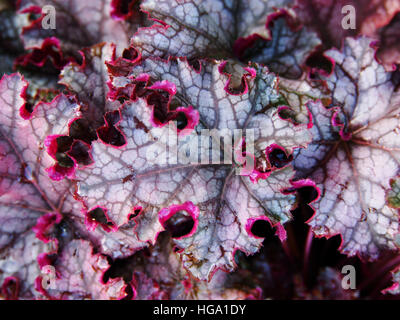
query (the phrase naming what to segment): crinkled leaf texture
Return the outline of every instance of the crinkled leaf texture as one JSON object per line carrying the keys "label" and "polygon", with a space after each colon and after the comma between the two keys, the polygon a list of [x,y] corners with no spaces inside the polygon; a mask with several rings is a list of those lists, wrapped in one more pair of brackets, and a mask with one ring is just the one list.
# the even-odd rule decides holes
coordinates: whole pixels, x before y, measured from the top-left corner
{"label": "crinkled leaf texture", "polygon": [[103,116],[106,111],[118,110],[119,102],[113,102],[106,99],[109,91],[108,84],[108,71],[105,62],[113,60],[114,56],[115,46],[106,43],[102,43],[82,50],[83,61],[81,65],[73,62],[65,66],[61,73],[59,83],[64,85],[72,92],[76,94],[80,102],[84,104],[82,111],[85,118],[92,127],[96,128],[104,123]]}
{"label": "crinkled leaf texture", "polygon": [[148,28],[141,28],[132,39],[132,45],[141,47],[144,56],[158,56],[166,58],[170,56],[186,57],[190,60],[198,58],[211,57],[219,58],[231,56],[234,42],[240,37],[253,37],[260,34],[265,35],[267,31],[264,26],[268,15],[274,13],[276,8],[281,8],[291,1],[283,0],[264,1],[260,0],[250,1],[226,1],[222,0],[190,1],[165,0],[161,1],[145,0],[141,5],[142,10],[150,13],[150,17],[163,24],[156,24]]}
{"label": "crinkled leaf texture", "polygon": [[[88,208],[101,206],[118,226],[124,223],[135,210],[139,209],[141,213],[135,218],[137,235],[140,240],[153,242],[164,228],[163,224],[173,215],[183,211],[195,221],[191,232],[175,240],[180,248],[184,266],[200,279],[210,279],[216,268],[234,269],[234,252],[238,249],[250,254],[256,252],[261,244],[261,240],[251,234],[251,224],[258,219],[266,219],[277,226],[280,236],[284,237],[280,224],[290,220],[290,211],[295,203],[295,195],[286,193],[285,189],[293,187],[290,181],[294,174],[293,169],[287,166],[281,169],[272,166],[266,159],[268,146],[279,146],[290,156],[294,148],[305,147],[311,138],[306,125],[296,125],[279,117],[278,108],[269,105],[278,99],[276,88],[276,77],[265,68],[258,66],[243,69],[241,65],[226,66],[226,62],[202,61],[200,71],[194,70],[186,61],[180,60],[163,61],[149,58],[132,68],[129,77],[114,79],[113,85],[122,84],[127,86],[145,73],[153,82],[147,89],[156,93],[167,89],[172,99],[171,105],[183,105],[182,112],[186,112],[187,120],[199,118],[195,131],[199,134],[201,129],[225,130],[224,135],[235,129],[250,129],[254,134],[254,156],[267,167],[268,179],[261,179],[252,184],[248,176],[238,175],[234,164],[200,162],[200,157],[182,158],[174,162],[174,157],[167,157],[167,134],[175,129],[175,122],[158,125],[155,121],[156,106],[147,104],[152,99],[138,98],[133,102],[126,102],[120,109],[120,120],[115,126],[124,136],[126,144],[118,148],[98,141],[92,143],[92,154],[94,164],[78,172],[78,193]],[[170,147],[172,152],[197,148],[197,135],[177,134],[177,145]],[[229,86],[237,82],[234,76],[242,80],[242,92],[233,95]],[[202,157],[210,155],[211,145],[205,145],[199,148]],[[225,72],[225,68],[235,71],[233,76]],[[232,154],[232,145],[227,154]]]}
{"label": "crinkled leaf texture", "polygon": [[347,37],[343,52],[332,50],[326,53],[336,64],[332,75],[324,78],[331,93],[331,102],[334,107],[325,108],[320,101],[308,103],[314,123],[312,130],[313,141],[306,150],[298,150],[294,163],[299,178],[309,177],[314,180],[320,191],[320,195],[314,205],[316,212],[310,223],[315,234],[319,236],[331,236],[337,234],[342,236],[341,250],[350,255],[358,255],[376,259],[383,248],[395,249],[394,240],[399,228],[399,220],[398,211],[387,203],[387,193],[391,190],[390,181],[399,174],[400,148],[400,96],[391,80],[391,74],[386,72],[374,59],[374,52],[370,45],[370,39],[366,38],[353,39]]}
{"label": "crinkled leaf texture", "polygon": [[292,10],[282,10],[267,21],[266,27],[270,33],[267,39],[259,39],[253,46],[246,49],[243,54],[242,60],[252,61],[265,64],[272,71],[285,78],[294,79],[300,78],[304,70],[306,60],[314,50],[315,50],[322,44],[317,34],[307,29],[297,26],[296,16]]}

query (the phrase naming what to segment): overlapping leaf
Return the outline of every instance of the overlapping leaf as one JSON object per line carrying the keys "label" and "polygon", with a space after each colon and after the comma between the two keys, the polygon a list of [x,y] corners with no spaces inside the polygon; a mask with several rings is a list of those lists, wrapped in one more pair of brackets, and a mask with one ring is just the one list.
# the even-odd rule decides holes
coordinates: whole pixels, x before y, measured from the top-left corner
{"label": "overlapping leaf", "polygon": [[190,61],[200,58],[227,58],[235,55],[246,60],[252,60],[266,64],[275,72],[280,72],[289,77],[299,77],[302,72],[301,68],[306,58],[320,43],[315,34],[304,29],[299,31],[300,26],[294,13],[289,7],[291,2],[286,0],[268,1],[258,0],[254,1],[161,1],[147,0],[142,3],[141,8],[150,14],[152,18],[163,23],[140,29],[132,39],[132,45],[140,47],[144,56],[159,56],[165,58],[172,56],[177,57],[185,57]]}
{"label": "overlapping leaf", "polygon": [[60,244],[61,255],[65,255],[64,249],[75,236],[88,238],[105,252],[113,256],[133,254],[132,248],[137,249],[143,247],[134,236],[132,227],[126,231],[131,237],[119,230],[111,236],[98,230],[89,236],[84,225],[84,211],[81,213],[81,205],[71,196],[70,181],[54,179],[64,171],[52,156],[52,142],[57,141],[48,137],[68,136],[70,121],[80,116],[78,104],[70,97],[59,95],[49,103],[40,103],[31,111],[24,98],[28,83],[17,74],[4,76],[0,82],[1,114],[1,177],[0,210],[1,232],[0,242],[1,260],[1,283],[7,279],[16,279],[19,287],[16,297],[31,298],[37,296],[38,292],[34,290],[35,279],[42,274],[36,261],[40,255],[51,251],[57,252],[58,246],[44,245],[35,235],[46,242],[46,237],[30,230],[38,223],[38,218],[53,212],[61,217],[65,214],[72,223],[64,221],[54,229],[45,231]]}
{"label": "overlapping leaf", "polygon": [[221,58],[231,56],[234,42],[240,37],[248,37],[259,33],[263,34],[267,31],[263,27],[266,21],[267,15],[274,12],[274,6],[279,8],[285,5],[288,1],[205,1],[160,1],[148,0],[142,2],[141,9],[149,13],[152,18],[164,22],[148,28],[142,28],[132,39],[132,45],[141,47],[144,55],[149,56],[159,56],[167,58],[169,56],[184,56],[190,59],[209,57]]}
{"label": "overlapping leaf", "polygon": [[[75,117],[79,116],[78,105],[66,96],[61,95],[57,97],[49,104],[41,103],[29,115],[23,95],[28,84],[17,74],[2,77],[0,89],[1,109],[1,152],[2,156],[1,167],[2,176],[1,183],[1,219],[2,233],[1,249],[13,242],[17,236],[35,224],[38,216],[45,212],[55,211],[60,212],[69,189],[69,182],[63,181],[56,181],[49,179],[49,170],[53,169],[56,164],[54,159],[48,154],[45,141],[48,136],[55,136],[67,134],[69,121]],[[22,115],[28,119],[24,119]]]}
{"label": "overlapping leaf", "polygon": [[347,38],[343,53],[333,50],[326,54],[336,62],[334,73],[325,79],[329,88],[332,92],[331,99],[334,108],[326,109],[319,101],[308,104],[314,120],[313,141],[306,150],[299,150],[294,162],[298,177],[310,177],[315,181],[320,191],[320,197],[314,204],[316,213],[310,224],[318,236],[329,236],[339,233],[343,238],[341,250],[350,255],[359,255],[376,258],[382,249],[395,247],[394,239],[398,232],[399,222],[398,211],[386,203],[386,195],[390,188],[390,180],[399,174],[400,148],[399,142],[400,114],[400,96],[391,80],[391,74],[386,72],[374,59],[374,52],[370,45],[370,38],[355,39]]}
{"label": "overlapping leaf", "polygon": [[86,106],[82,110],[85,118],[92,127],[96,128],[104,123],[103,117],[105,112],[118,109],[120,103],[108,101],[107,96],[109,91],[108,84],[108,71],[105,62],[113,60],[115,47],[109,44],[102,43],[83,50],[83,61],[81,65],[74,62],[69,64],[62,69],[60,83],[65,85],[68,89],[76,94],[80,102]]}
{"label": "overlapping leaf", "polygon": [[[41,48],[44,40],[53,37],[58,39],[62,51],[70,56],[76,56],[80,49],[106,41],[115,43],[119,54],[128,46],[130,38],[136,30],[139,24],[145,25],[145,17],[139,14],[132,16],[129,21],[116,20],[111,16],[113,9],[112,4],[112,0],[97,0],[89,2],[85,2],[76,0],[53,0],[49,1],[41,0],[22,0],[20,3],[20,12],[27,12],[40,13],[41,17],[34,21],[29,27],[25,28],[22,35],[23,37],[25,48]],[[43,6],[54,6],[56,14],[56,29],[46,29],[42,28],[42,21],[45,14],[41,14]]]}
{"label": "overlapping leaf", "polygon": [[302,76],[305,66],[306,61],[310,54],[320,46],[321,42],[316,33],[310,31],[297,25],[299,23],[295,14],[290,10],[283,10],[268,21],[266,27],[270,32],[266,40],[262,39],[257,40],[253,46],[245,50],[241,56],[241,60],[247,60],[265,64],[272,71],[283,77],[293,79],[297,79]]}
{"label": "overlapping leaf", "polygon": [[122,299],[127,295],[125,291],[126,286],[122,279],[112,279],[105,285],[102,279],[104,273],[109,267],[106,257],[100,254],[94,254],[93,249],[88,241],[80,240],[74,240],[69,242],[62,252],[57,258],[54,265],[57,274],[47,288],[43,288],[46,296],[53,299],[79,299],[110,300]]}
{"label": "overlapping leaf", "polygon": [[[117,228],[114,224],[110,222],[104,214],[100,215],[103,211],[98,212],[98,207],[91,211],[84,207],[80,201],[71,202],[66,203],[64,210],[67,214],[65,215],[63,220],[57,227],[65,237],[69,241],[74,238],[82,239],[87,239],[93,245],[94,249],[114,259],[119,258],[123,258],[131,255],[138,250],[139,250],[149,245],[139,240],[134,232],[134,225],[133,221],[128,219],[124,224]],[[58,237],[59,241],[67,241]]]}
{"label": "overlapping leaf", "polygon": [[158,239],[156,245],[145,251],[141,251],[126,259],[117,261],[106,273],[112,280],[122,276],[126,282],[128,282],[132,289],[132,298],[140,300],[145,299],[171,299],[175,300],[186,299],[219,300],[226,299],[233,300],[259,298],[262,291],[251,282],[243,281],[241,270],[228,274],[222,271],[217,271],[215,275],[210,282],[204,281],[200,281],[190,276],[187,270],[183,268],[178,254],[174,250],[174,245],[170,236],[166,233],[162,233]]}
{"label": "overlapping leaf", "polygon": [[55,249],[52,243],[44,243],[36,237],[36,235],[30,229],[18,235],[20,236],[4,250],[0,255],[0,284],[2,288],[1,297],[7,299],[34,299],[40,297],[40,295],[35,286],[36,280],[42,273],[42,271],[38,262],[38,258],[44,253],[50,252]]}
{"label": "overlapping leaf", "polygon": [[[30,114],[29,107],[25,101],[24,96],[28,83],[17,74],[3,76],[0,84],[0,102],[1,106],[0,119],[1,148],[0,213],[1,230],[0,243],[0,251],[4,259],[3,264],[4,268],[12,264],[13,257],[22,254],[28,258],[31,253],[31,258],[35,260],[36,248],[40,245],[32,240],[30,229],[37,223],[37,219],[45,213],[54,212],[62,213],[66,204],[73,199],[69,194],[70,183],[66,181],[57,181],[50,179],[48,171],[54,168],[56,164],[54,159],[48,154],[45,141],[48,136],[62,135],[67,133],[69,120],[79,115],[78,104],[66,96],[61,95],[57,97],[49,104],[43,103],[38,104]],[[32,279],[33,275],[22,264],[20,272],[26,272],[21,280]],[[3,269],[4,274],[10,273]],[[27,263],[32,260],[19,263]]]}

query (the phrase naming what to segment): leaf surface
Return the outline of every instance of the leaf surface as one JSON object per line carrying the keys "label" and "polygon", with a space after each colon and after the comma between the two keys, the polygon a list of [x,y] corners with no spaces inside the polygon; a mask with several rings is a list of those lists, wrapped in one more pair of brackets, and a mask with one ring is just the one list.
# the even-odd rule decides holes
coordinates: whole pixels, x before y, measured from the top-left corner
{"label": "leaf surface", "polygon": [[[273,151],[277,145],[280,155],[292,153],[294,148],[305,147],[310,137],[305,125],[296,125],[279,117],[278,108],[268,106],[277,99],[276,78],[261,67],[249,68],[223,62],[202,62],[200,73],[184,61],[162,61],[154,59],[147,59],[134,68],[124,84],[145,73],[153,80],[147,85],[148,95],[133,102],[125,103],[120,112],[120,121],[114,125],[123,134],[126,144],[117,148],[98,141],[93,143],[92,155],[94,164],[77,173],[78,181],[78,192],[89,209],[100,205],[119,227],[133,211],[138,208],[142,211],[137,217],[136,231],[140,240],[154,242],[158,233],[165,229],[163,224],[173,216],[182,211],[193,219],[195,225],[190,232],[176,241],[182,249],[183,264],[197,277],[203,279],[209,278],[217,267],[223,267],[230,271],[234,268],[233,254],[237,248],[251,254],[256,252],[262,241],[249,234],[251,223],[260,218],[268,219],[281,231],[279,224],[290,220],[290,209],[295,205],[295,195],[283,192],[292,186],[290,181],[294,173],[292,168],[267,160],[267,149]],[[245,175],[238,175],[233,157],[234,146],[242,143],[237,139],[225,149],[228,162],[201,163],[200,157],[208,158],[217,145],[215,141],[202,147],[196,140],[201,129],[210,130],[215,129],[221,133],[234,136],[231,130],[246,129],[255,136],[253,156],[256,160],[256,166]],[[186,116],[186,135],[177,134],[176,145],[169,146],[171,152],[165,153],[168,133],[178,129],[172,121],[157,122],[157,112],[163,108],[169,110],[181,110]],[[168,107],[164,105],[160,96],[169,91]],[[233,94],[232,82],[241,86],[238,93]],[[257,176],[258,183],[252,183],[248,176]],[[198,125],[193,129],[193,120],[198,117]],[[173,152],[180,152],[180,156],[174,160]],[[248,152],[252,144],[246,139]],[[191,156],[184,156],[191,147]],[[197,155],[193,148],[202,149]]]}

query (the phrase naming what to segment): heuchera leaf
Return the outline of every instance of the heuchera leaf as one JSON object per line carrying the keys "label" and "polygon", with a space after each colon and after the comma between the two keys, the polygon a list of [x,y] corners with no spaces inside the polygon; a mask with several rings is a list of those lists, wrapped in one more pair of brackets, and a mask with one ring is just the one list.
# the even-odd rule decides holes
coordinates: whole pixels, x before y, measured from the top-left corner
{"label": "heuchera leaf", "polygon": [[252,46],[248,46],[240,56],[242,60],[258,62],[267,65],[270,70],[286,78],[293,79],[299,79],[303,73],[305,67],[305,63],[310,54],[320,46],[321,42],[316,33],[301,27],[293,10],[286,9],[280,11],[269,17],[266,23],[266,27],[270,34],[267,38],[259,38]]}
{"label": "heuchera leaf", "polygon": [[[186,57],[190,60],[198,58],[211,57],[219,58],[231,56],[234,42],[240,37],[258,37],[260,32],[264,35],[266,31],[264,27],[268,14],[274,13],[274,8],[280,8],[290,1],[281,0],[275,1],[224,1],[220,0],[214,1],[188,1],[164,1],[144,0],[141,5],[142,10],[149,13],[151,18],[160,23],[147,28],[141,28],[132,39],[132,45],[141,47],[143,55],[160,56],[166,58],[170,56]],[[237,27],[232,28],[233,24]]]}
{"label": "heuchera leaf", "polygon": [[131,228],[131,237],[119,230],[110,237],[98,231],[89,235],[85,234],[84,222],[76,217],[84,217],[84,210],[81,214],[81,204],[75,200],[70,192],[70,181],[59,179],[66,175],[74,176],[75,164],[70,167],[60,165],[60,161],[65,164],[65,159],[59,159],[57,150],[60,137],[67,137],[70,122],[80,116],[78,104],[69,96],[59,95],[49,103],[39,103],[31,111],[24,98],[28,84],[19,74],[4,75],[0,83],[1,115],[1,170],[0,217],[1,227],[0,248],[2,256],[1,265],[1,283],[7,279],[16,279],[19,287],[18,298],[34,298],[38,293],[33,288],[35,280],[40,274],[40,269],[35,259],[41,260],[46,252],[57,252],[57,246],[44,245],[39,239],[47,243],[47,237],[44,232],[54,233],[55,231],[42,230],[47,222],[39,220],[49,214],[55,214],[61,217],[57,220],[59,224],[63,214],[70,213],[69,217],[77,225],[61,223],[59,230],[63,230],[56,241],[67,242],[73,238],[71,234],[78,233],[88,238],[105,252],[112,252],[111,257],[123,254],[132,254],[132,247],[136,250],[144,246],[136,241]]}
{"label": "heuchera leaf", "polygon": [[320,100],[323,104],[327,106],[331,104],[331,98],[329,89],[324,85],[317,81],[312,81],[305,74],[299,79],[293,79],[279,78],[279,91],[281,98],[281,103],[291,107],[289,108],[281,108],[281,116],[292,120],[296,123],[308,124],[310,129],[313,125],[312,115],[309,111],[308,102]]}
{"label": "heuchera leaf", "polygon": [[114,60],[114,55],[115,47],[109,44],[101,43],[85,49],[81,52],[83,61],[81,65],[73,62],[64,67],[61,73],[59,83],[65,85],[68,89],[76,94],[80,102],[84,104],[82,111],[85,118],[95,130],[104,123],[103,114],[108,111],[117,110],[120,105],[118,102],[109,101],[107,98],[109,90],[108,85],[108,71],[105,62]]}
{"label": "heuchera leaf", "polygon": [[71,205],[67,205],[65,211],[69,213],[58,227],[63,230],[68,234],[72,232],[79,234],[79,238],[87,239],[91,242],[95,249],[107,255],[112,259],[119,258],[123,258],[131,255],[138,250],[148,246],[147,243],[139,240],[134,232],[134,222],[132,218],[127,220],[124,224],[117,228],[114,222],[109,219],[101,208],[97,207],[89,210],[79,202],[72,202]]}
{"label": "heuchera leaf", "polygon": [[[77,0],[20,0],[20,12],[25,13],[40,13],[41,16],[24,29],[22,35],[25,47],[26,49],[36,48],[40,48],[45,40],[51,38],[56,38],[59,42],[60,50],[70,56],[74,57],[80,49],[106,41],[114,43],[119,54],[128,46],[130,37],[134,34],[139,24],[145,25],[145,16],[140,14],[132,16],[129,21],[121,20],[115,20],[112,16],[113,9],[112,5],[112,0],[94,0],[89,3]],[[41,14],[42,8],[47,5],[51,5],[55,8],[57,16],[55,29],[46,29],[42,28],[42,21],[45,15]]]}
{"label": "heuchera leaf", "polygon": [[[73,200],[69,193],[70,183],[65,180],[50,179],[48,175],[53,175],[53,178],[66,174],[71,168],[61,168],[47,151],[45,142],[48,137],[56,137],[67,133],[69,120],[79,115],[77,104],[67,96],[59,95],[50,103],[40,103],[31,111],[24,98],[28,83],[18,74],[3,76],[0,82],[0,99],[1,109],[0,113],[1,157],[0,167],[1,171],[0,192],[0,222],[1,226],[0,249],[3,255],[11,257],[4,261],[2,272],[9,273],[7,267],[13,264],[12,260],[14,255],[23,254],[33,260],[38,250],[30,251],[39,246],[37,242],[32,240],[30,229],[37,223],[37,219],[45,213],[55,212],[61,214],[68,203]],[[37,275],[32,274],[23,266],[31,260],[22,261],[20,272],[24,273],[21,279],[28,280]]]}
{"label": "heuchera leaf", "polygon": [[395,248],[394,239],[398,231],[398,211],[386,203],[386,196],[390,189],[390,180],[399,174],[400,147],[399,143],[400,109],[400,96],[391,80],[391,74],[386,72],[374,59],[374,52],[370,45],[370,39],[366,38],[353,39],[348,37],[342,53],[333,49],[325,54],[336,63],[333,74],[328,77],[323,77],[332,93],[331,98],[333,107],[327,109],[319,102],[308,103],[314,123],[312,130],[313,141],[306,150],[298,150],[294,163],[299,178],[309,177],[314,180],[320,191],[320,198],[313,204],[316,210],[315,217],[309,222],[317,236],[342,235],[341,250],[350,255],[356,254],[373,258],[378,256],[381,249],[388,248]]}
{"label": "heuchera leaf", "polygon": [[2,209],[1,218],[4,222],[1,228],[8,228],[2,232],[1,248],[12,242],[20,232],[27,230],[41,213],[61,210],[69,188],[69,182],[49,179],[49,174],[55,177],[64,174],[73,173],[73,168],[61,168],[49,154],[46,150],[45,140],[49,137],[60,136],[67,133],[69,119],[79,115],[77,110],[78,105],[66,96],[61,95],[57,97],[49,104],[42,103],[36,106],[33,112],[29,114],[23,96],[28,84],[17,74],[9,76],[5,75],[0,82],[1,115],[0,119],[1,129],[1,151],[2,157],[1,166],[2,174],[1,187]]}
{"label": "heuchera leaf", "polygon": [[34,299],[40,297],[39,292],[35,289],[35,284],[42,271],[38,262],[38,258],[43,254],[50,253],[55,249],[53,243],[43,243],[30,229],[20,233],[13,243],[9,245],[6,249],[2,248],[2,254],[0,260],[0,285],[1,289],[0,296],[5,299]]}
{"label": "heuchera leaf", "polygon": [[[270,154],[279,153],[289,158],[294,148],[305,147],[310,138],[306,125],[296,125],[279,117],[278,108],[269,105],[278,98],[276,90],[276,77],[257,65],[246,67],[225,62],[202,62],[199,71],[193,69],[186,61],[172,60],[166,62],[149,58],[134,67],[128,77],[123,77],[126,87],[145,75],[150,79],[143,96],[134,102],[127,102],[121,107],[119,121],[112,124],[124,136],[125,144],[119,147],[112,146],[99,141],[92,142],[92,154],[94,164],[78,172],[78,193],[89,209],[100,205],[118,226],[124,223],[129,215],[139,208],[141,212],[135,219],[137,223],[136,231],[140,240],[155,242],[158,234],[164,229],[163,224],[181,210],[191,216],[194,222],[192,231],[175,241],[182,249],[181,253],[184,265],[198,278],[206,279],[211,277],[216,268],[234,269],[233,253],[239,249],[249,254],[256,252],[262,241],[251,235],[251,224],[258,219],[266,219],[277,226],[280,237],[285,238],[280,224],[290,220],[290,210],[295,202],[295,195],[283,192],[292,186],[290,180],[295,172]],[[200,129],[226,130],[224,134],[235,129],[248,129],[254,131],[254,154],[256,165],[253,171],[246,173],[249,177],[236,174],[235,164],[202,164],[193,156],[184,162],[164,161],[168,132],[177,129],[174,122],[169,122],[168,114],[174,115],[177,109],[186,116],[186,136],[177,134],[177,146],[172,146],[172,151],[193,148],[195,139],[189,134],[194,126],[200,136]],[[204,145],[202,153],[210,154],[211,146]],[[167,120],[162,121],[162,113],[167,111]],[[122,81],[114,79],[113,85]]]}
{"label": "heuchera leaf", "polygon": [[[121,274],[128,274],[123,278],[128,281],[133,291],[132,299],[184,299],[187,294],[187,288],[191,288],[192,280],[191,282],[187,271],[183,268],[178,255],[174,250],[174,245],[170,236],[165,231],[159,236],[155,245],[143,251],[139,251],[134,255],[126,259],[120,270],[116,270],[116,275],[109,274],[113,277],[117,277]],[[111,265],[110,271],[113,266]]]}
{"label": "heuchera leaf", "polygon": [[[126,285],[122,279],[113,279],[105,284],[103,282],[103,274],[108,269],[109,265],[106,257],[100,254],[94,254],[91,245],[88,241],[80,240],[74,240],[69,242],[62,252],[53,263],[57,273],[57,276],[53,283],[47,288],[42,288],[44,295],[51,299],[92,299],[96,300],[113,299],[123,299],[127,294],[125,291]],[[41,285],[42,279],[40,276],[37,280],[39,288]]]}
{"label": "heuchera leaf", "polygon": [[115,265],[111,264],[111,268],[106,273],[110,278],[115,279],[122,275],[125,281],[129,282],[132,289],[132,299],[197,299],[216,300],[227,299],[231,300],[236,299],[252,299],[260,297],[261,292],[258,287],[251,287],[250,283],[244,282],[240,270],[230,274],[224,272],[220,270],[216,272],[210,282],[204,281],[199,281],[191,276],[182,266],[178,253],[174,250],[175,246],[170,236],[165,231],[158,237],[156,245],[140,252],[124,260],[119,260]]}
{"label": "heuchera leaf", "polygon": [[226,58],[235,56],[243,59],[264,63],[275,72],[282,72],[283,76],[294,77],[299,77],[302,72],[300,68],[309,54],[321,43],[314,33],[301,28],[294,11],[289,8],[290,1],[283,0],[265,1],[260,0],[244,1],[188,1],[163,1],[145,0],[141,6],[142,10],[146,11],[157,23],[149,27],[140,29],[131,40],[132,45],[141,48],[143,56],[176,57],[185,57],[190,61],[205,57],[218,58]]}

